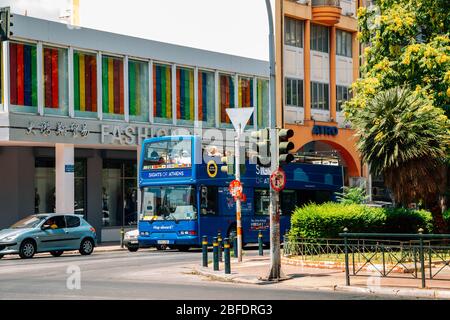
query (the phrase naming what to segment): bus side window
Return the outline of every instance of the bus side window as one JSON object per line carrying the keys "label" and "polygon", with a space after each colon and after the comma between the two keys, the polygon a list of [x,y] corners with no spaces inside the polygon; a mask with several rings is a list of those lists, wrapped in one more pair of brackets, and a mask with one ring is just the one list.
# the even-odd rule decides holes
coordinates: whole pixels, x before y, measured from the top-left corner
{"label": "bus side window", "polygon": [[269,215],[269,213],[270,193],[268,189],[254,189],[254,196],[255,206],[254,204],[255,215]]}
{"label": "bus side window", "polygon": [[201,189],[201,214],[204,215],[217,215],[218,213],[218,187],[214,186],[202,186]]}
{"label": "bus side window", "polygon": [[297,206],[297,191],[295,190],[282,190],[280,194],[280,207],[281,215],[291,215]]}

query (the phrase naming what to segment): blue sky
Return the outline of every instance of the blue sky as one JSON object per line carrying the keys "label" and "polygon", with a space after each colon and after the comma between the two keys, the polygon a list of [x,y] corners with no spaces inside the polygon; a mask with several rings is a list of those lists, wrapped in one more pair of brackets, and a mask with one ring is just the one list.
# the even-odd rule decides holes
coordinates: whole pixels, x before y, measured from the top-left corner
{"label": "blue sky", "polygon": [[[86,27],[166,42],[259,59],[268,60],[268,26],[265,0],[128,0],[80,0],[80,23],[82,27]],[[61,21],[59,17],[65,14],[65,9],[70,8],[70,0],[0,0],[0,6],[11,6],[12,12],[54,21]]]}

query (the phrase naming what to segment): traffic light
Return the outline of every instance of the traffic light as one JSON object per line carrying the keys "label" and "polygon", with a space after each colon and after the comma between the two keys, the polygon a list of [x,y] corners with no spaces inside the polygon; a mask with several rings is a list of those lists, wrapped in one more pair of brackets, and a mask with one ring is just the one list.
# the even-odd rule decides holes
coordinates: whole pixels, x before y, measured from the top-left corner
{"label": "traffic light", "polygon": [[270,167],[271,163],[270,142],[270,128],[265,128],[257,131],[253,131],[251,134],[251,137],[257,140],[256,145],[256,155],[253,155],[254,159],[253,158],[253,162],[263,167]]}
{"label": "traffic light", "polygon": [[0,8],[0,40],[3,41],[7,40],[14,34],[10,31],[10,27],[14,25],[11,21],[12,16],[10,13],[10,8],[8,7],[3,7],[5,8]]}
{"label": "traffic light", "polygon": [[293,148],[294,150],[294,143],[288,140],[293,137],[294,133],[295,132],[291,129],[281,129],[278,131],[279,145],[279,166],[284,165],[289,163],[293,161],[294,159],[294,155],[289,153]]}
{"label": "traffic light", "polygon": [[229,175],[233,175],[234,173],[234,157],[229,155],[227,156],[221,157],[222,166],[221,167],[221,171],[226,173]]}

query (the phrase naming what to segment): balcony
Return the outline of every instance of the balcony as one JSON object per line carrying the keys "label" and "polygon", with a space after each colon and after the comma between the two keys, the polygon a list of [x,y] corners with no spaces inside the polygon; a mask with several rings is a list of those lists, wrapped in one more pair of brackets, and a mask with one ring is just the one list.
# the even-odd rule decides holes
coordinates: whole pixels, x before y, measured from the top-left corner
{"label": "balcony", "polygon": [[312,0],[312,21],[317,22],[330,26],[337,24],[340,20],[342,10],[340,4],[340,0]]}

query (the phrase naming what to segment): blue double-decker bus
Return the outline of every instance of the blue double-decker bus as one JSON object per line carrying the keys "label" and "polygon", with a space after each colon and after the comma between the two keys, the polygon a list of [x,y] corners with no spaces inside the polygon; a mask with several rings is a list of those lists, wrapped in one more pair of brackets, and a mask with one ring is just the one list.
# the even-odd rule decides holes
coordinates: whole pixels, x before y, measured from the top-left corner
{"label": "blue double-decker bus", "polygon": [[[217,147],[212,146],[204,147],[199,136],[167,136],[147,139],[143,143],[139,171],[139,184],[141,195],[141,211],[139,215],[139,243],[140,247],[175,248],[183,251],[193,247],[201,247],[201,237],[207,235],[210,242],[219,231],[225,237],[236,230],[236,211],[235,202],[228,190],[229,183],[233,180],[234,176],[220,170],[222,154]],[[286,188],[280,193],[280,233],[283,234],[289,227],[291,214],[295,208],[310,202],[318,203],[335,200],[335,192],[341,191],[343,183],[342,167],[338,165],[321,165],[295,162],[283,167],[287,178]],[[241,181],[246,200],[242,202],[242,227],[244,244],[256,242],[259,231],[263,233],[263,241],[269,244],[269,169],[246,161],[241,170]]]}

